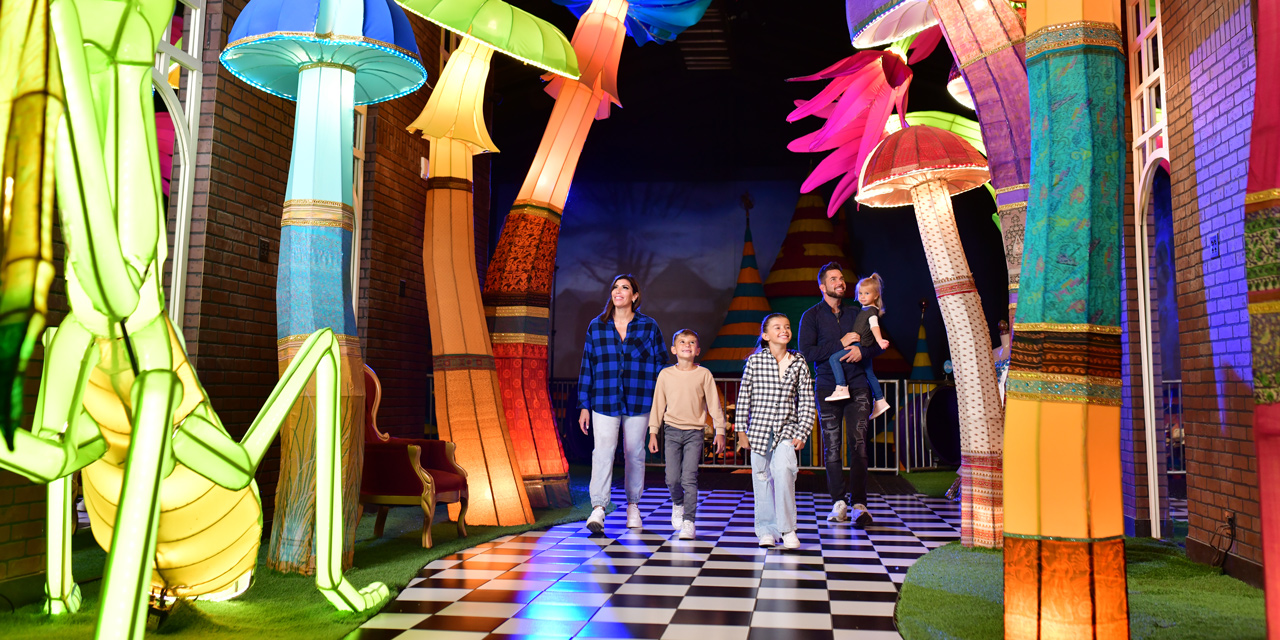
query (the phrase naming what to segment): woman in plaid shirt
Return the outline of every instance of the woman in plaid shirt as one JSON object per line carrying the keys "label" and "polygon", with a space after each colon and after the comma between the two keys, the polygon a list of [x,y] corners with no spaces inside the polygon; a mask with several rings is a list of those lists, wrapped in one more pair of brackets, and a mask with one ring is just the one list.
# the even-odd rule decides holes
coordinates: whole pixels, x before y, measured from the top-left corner
{"label": "woman in plaid shirt", "polygon": [[796,532],[795,484],[798,464],[796,452],[803,447],[815,421],[814,384],[809,364],[800,352],[786,349],[792,335],[789,320],[785,314],[774,313],[767,316],[762,324],[760,341],[756,351],[747,358],[736,402],[737,414],[745,424],[752,465],[756,531],[761,547],[771,547],[779,536],[785,549],[795,549],[801,545]]}
{"label": "woman in plaid shirt", "polygon": [[625,487],[627,498],[627,527],[638,528],[642,525],[638,504],[643,490],[644,462],[649,415],[657,377],[660,369],[667,363],[666,346],[659,325],[651,318],[639,313],[641,293],[634,276],[623,274],[613,280],[609,300],[601,314],[589,324],[583,354],[579,383],[580,429],[587,435],[590,423],[596,424],[589,491],[593,510],[585,525],[595,534],[603,530],[605,506],[609,503],[614,457],[616,453],[620,428],[624,437]]}

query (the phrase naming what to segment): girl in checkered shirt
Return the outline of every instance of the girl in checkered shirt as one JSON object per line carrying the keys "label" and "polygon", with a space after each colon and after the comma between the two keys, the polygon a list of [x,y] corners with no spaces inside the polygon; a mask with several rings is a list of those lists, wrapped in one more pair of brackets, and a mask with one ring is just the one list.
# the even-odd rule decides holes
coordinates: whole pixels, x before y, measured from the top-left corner
{"label": "girl in checkered shirt", "polygon": [[738,420],[744,423],[751,458],[755,507],[755,526],[761,547],[772,547],[780,536],[784,548],[795,549],[801,545],[796,532],[795,484],[798,466],[797,451],[803,448],[815,422],[814,383],[810,367],[800,352],[787,349],[792,333],[786,314],[772,313],[763,320],[758,349],[747,358],[736,402]]}

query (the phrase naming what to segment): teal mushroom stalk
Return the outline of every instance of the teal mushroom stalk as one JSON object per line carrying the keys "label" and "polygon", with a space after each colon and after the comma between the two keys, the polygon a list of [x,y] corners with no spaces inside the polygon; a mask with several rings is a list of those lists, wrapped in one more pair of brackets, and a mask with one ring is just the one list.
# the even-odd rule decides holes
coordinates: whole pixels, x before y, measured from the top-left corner
{"label": "teal mushroom stalk", "polygon": [[[401,8],[392,0],[251,0],[236,20],[220,60],[233,75],[264,92],[297,101],[292,152],[283,209],[276,297],[279,367],[283,372],[309,333],[331,327],[342,349],[342,443],[344,568],[351,566],[363,454],[364,382],[350,278],[354,258],[353,159],[354,107],[392,99],[417,90],[427,80],[410,24]],[[313,558],[315,480],[312,468],[314,398],[309,390],[292,410],[281,431],[281,465],[268,565],[279,571],[305,573],[315,571]]]}

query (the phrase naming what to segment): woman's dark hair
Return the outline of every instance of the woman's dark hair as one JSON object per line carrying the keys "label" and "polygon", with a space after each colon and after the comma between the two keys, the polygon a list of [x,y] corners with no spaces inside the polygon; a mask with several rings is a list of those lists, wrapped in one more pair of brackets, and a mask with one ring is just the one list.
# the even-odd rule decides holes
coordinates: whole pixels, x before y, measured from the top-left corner
{"label": "woman's dark hair", "polygon": [[763,320],[761,324],[760,336],[758,336],[756,348],[748,357],[768,348],[767,344],[763,337],[763,335],[768,325],[771,320],[779,317],[785,319],[789,322],[789,318],[783,313],[775,312],[767,315]]}
{"label": "woman's dark hair", "polygon": [[[612,320],[615,309],[611,294],[612,290],[619,280],[627,280],[630,284],[635,294],[640,295],[641,290],[635,277],[630,274],[622,274],[615,277],[611,283],[609,289],[610,294],[607,302],[602,312],[598,317],[600,321]],[[641,306],[642,301],[642,297],[638,297],[631,307],[634,312],[638,312]]]}

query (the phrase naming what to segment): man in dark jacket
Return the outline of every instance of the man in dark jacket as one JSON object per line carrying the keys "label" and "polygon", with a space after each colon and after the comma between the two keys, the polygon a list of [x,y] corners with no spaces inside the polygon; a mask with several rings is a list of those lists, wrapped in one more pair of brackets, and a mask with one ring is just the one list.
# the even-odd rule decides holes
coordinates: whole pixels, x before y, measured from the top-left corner
{"label": "man in dark jacket", "polygon": [[[877,344],[863,345],[857,342],[853,325],[860,308],[857,304],[842,306],[846,285],[841,266],[833,261],[819,270],[818,279],[822,301],[806,311],[800,321],[798,340],[799,347],[807,361],[815,365],[816,400],[821,428],[828,487],[835,504],[827,520],[838,522],[849,520],[849,506],[853,507],[855,525],[864,527],[873,521],[865,505],[867,476],[866,437],[871,398],[862,369],[852,364],[881,352]],[[850,395],[849,399],[829,402],[824,399],[835,389],[835,382],[829,360],[833,354],[846,349],[847,353],[841,360]],[[842,427],[850,428],[846,455],[850,468],[847,499],[841,456]]]}

